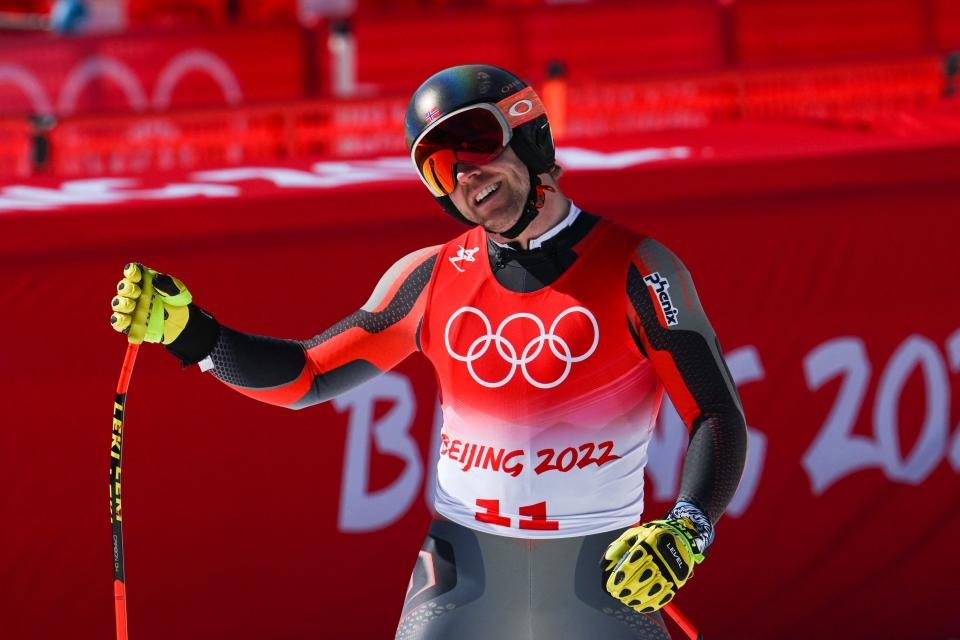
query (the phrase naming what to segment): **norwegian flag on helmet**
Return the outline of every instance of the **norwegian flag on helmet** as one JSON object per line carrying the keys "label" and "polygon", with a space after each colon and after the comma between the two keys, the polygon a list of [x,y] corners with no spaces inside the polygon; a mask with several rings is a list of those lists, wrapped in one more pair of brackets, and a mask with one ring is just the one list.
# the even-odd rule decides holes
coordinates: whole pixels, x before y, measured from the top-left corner
{"label": "norwegian flag on helmet", "polygon": [[427,123],[431,123],[440,116],[440,112],[439,108],[435,106],[425,114],[426,120]]}

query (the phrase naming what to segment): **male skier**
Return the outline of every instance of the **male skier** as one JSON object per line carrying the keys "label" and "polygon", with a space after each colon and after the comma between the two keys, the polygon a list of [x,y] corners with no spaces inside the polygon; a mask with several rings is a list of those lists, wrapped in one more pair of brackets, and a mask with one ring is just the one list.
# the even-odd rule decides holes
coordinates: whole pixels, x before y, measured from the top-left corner
{"label": "male skier", "polygon": [[[487,65],[464,65],[439,71],[413,93],[406,115],[407,144],[420,178],[442,207],[471,228],[450,242],[411,253],[391,266],[361,309],[308,341],[250,335],[224,326],[196,305],[180,280],[131,262],[112,302],[114,328],[163,344],[186,365],[196,363],[232,388],[261,401],[297,409],[327,400],[388,370],[417,350],[431,360],[438,377],[443,415],[434,519],[414,570],[395,637],[405,639],[669,638],[658,610],[688,581],[714,537],[714,527],[736,490],[746,456],[746,429],[738,395],[690,276],[680,260],[662,244],[578,208],[559,190],[552,135],[544,109],[531,87],[508,71]],[[665,517],[640,524],[647,449],[664,389],[691,432],[677,502]]]}

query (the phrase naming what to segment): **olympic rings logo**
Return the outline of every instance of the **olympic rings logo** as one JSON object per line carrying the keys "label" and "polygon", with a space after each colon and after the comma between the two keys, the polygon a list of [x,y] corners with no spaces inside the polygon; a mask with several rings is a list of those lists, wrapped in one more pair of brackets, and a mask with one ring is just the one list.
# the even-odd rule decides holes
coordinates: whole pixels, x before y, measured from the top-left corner
{"label": "olympic rings logo", "polygon": [[[444,336],[447,351],[455,360],[466,363],[468,372],[477,383],[488,388],[498,388],[507,384],[514,376],[519,367],[525,379],[532,385],[541,389],[549,389],[560,385],[568,376],[574,363],[584,361],[594,353],[599,343],[599,328],[595,316],[585,307],[573,306],[560,313],[553,321],[548,331],[541,319],[530,313],[516,313],[505,318],[493,333],[491,322],[483,312],[476,308],[467,306],[459,309],[451,315],[446,325]],[[592,345],[582,354],[574,356],[565,340],[555,333],[558,324],[565,317],[574,313],[582,314],[590,321],[593,331]],[[458,354],[452,347],[450,341],[450,331],[457,317],[467,313],[476,315],[484,325],[485,333],[472,341],[465,355]],[[549,344],[552,355],[565,364],[563,372],[552,382],[540,382],[530,374],[527,365],[539,357],[545,344]],[[487,352],[492,343],[500,357],[510,365],[510,370],[502,379],[491,382],[480,377],[474,369],[474,363]],[[530,340],[522,349],[518,358],[517,348],[501,334],[511,322],[523,319],[533,321],[539,330],[540,335]]]}
{"label": "olympic rings logo", "polygon": [[29,99],[34,112],[44,114],[72,115],[76,110],[81,95],[88,85],[96,79],[102,77],[112,80],[124,94],[132,110],[136,112],[146,111],[151,107],[162,112],[170,108],[174,89],[187,73],[204,72],[220,87],[227,105],[237,105],[243,102],[243,95],[239,81],[231,68],[221,57],[206,49],[190,48],[179,52],[166,62],[155,82],[152,100],[148,98],[138,74],[126,63],[112,56],[97,54],[91,55],[78,62],[67,74],[59,90],[59,98],[55,106],[46,89],[31,70],[21,65],[12,63],[0,63],[0,84],[11,83],[17,86]]}

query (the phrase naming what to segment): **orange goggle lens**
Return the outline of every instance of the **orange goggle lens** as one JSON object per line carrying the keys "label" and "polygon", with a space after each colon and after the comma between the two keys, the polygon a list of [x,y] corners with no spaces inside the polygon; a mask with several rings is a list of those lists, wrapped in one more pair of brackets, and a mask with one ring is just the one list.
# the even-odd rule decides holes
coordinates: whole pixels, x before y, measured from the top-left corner
{"label": "orange goggle lens", "polygon": [[432,190],[440,194],[449,195],[455,189],[455,176],[456,154],[451,150],[439,150],[427,157],[419,168],[422,176]]}

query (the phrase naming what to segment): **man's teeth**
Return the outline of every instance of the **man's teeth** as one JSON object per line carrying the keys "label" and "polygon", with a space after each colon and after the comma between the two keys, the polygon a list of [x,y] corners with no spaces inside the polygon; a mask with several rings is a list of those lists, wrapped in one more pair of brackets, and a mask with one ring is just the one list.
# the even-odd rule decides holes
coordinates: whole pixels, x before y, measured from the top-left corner
{"label": "man's teeth", "polygon": [[494,192],[499,188],[500,184],[496,183],[487,187],[478,194],[475,198],[475,202],[478,204],[485,198],[489,195]]}

